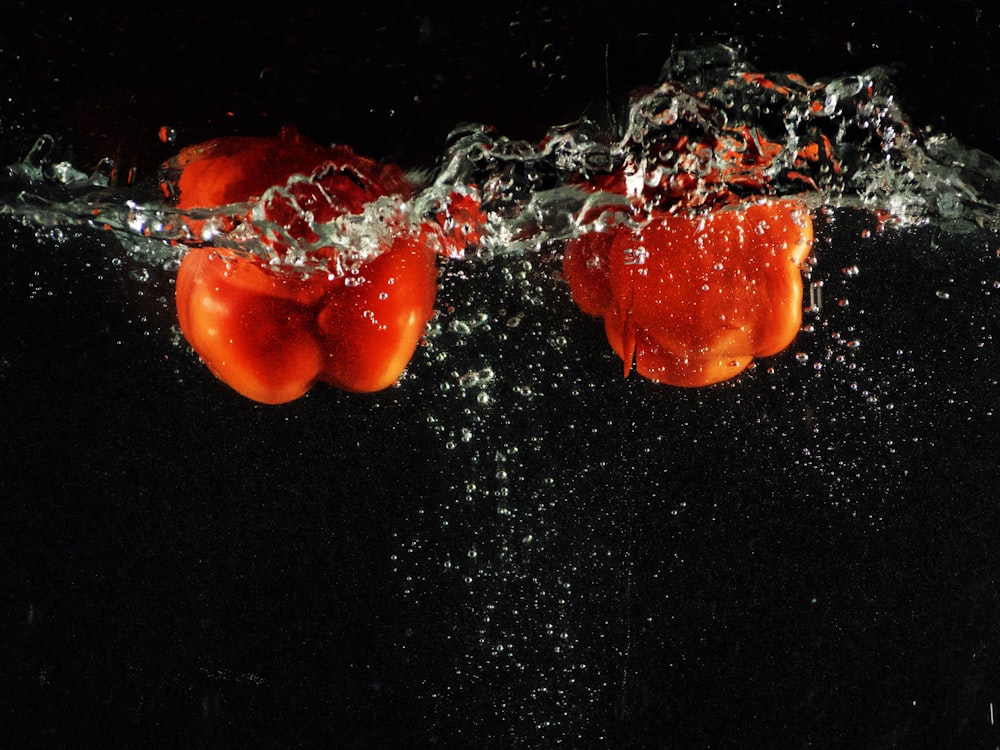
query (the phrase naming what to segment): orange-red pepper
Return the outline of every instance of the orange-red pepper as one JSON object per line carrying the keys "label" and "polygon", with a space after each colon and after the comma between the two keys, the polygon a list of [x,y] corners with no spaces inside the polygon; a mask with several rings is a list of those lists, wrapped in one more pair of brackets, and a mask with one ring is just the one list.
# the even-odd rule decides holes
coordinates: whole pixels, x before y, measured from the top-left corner
{"label": "orange-red pepper", "polygon": [[206,247],[193,250],[182,261],[176,288],[178,317],[183,335],[216,376],[243,395],[263,403],[282,403],[301,397],[318,379],[350,392],[376,391],[392,385],[407,366],[433,312],[436,284],[435,254],[421,237],[403,236],[355,274],[329,279],[325,274],[308,278],[273,270],[258,260]]}
{"label": "orange-red pepper", "polygon": [[756,358],[781,352],[793,341],[801,325],[803,288],[800,267],[810,252],[813,225],[802,203],[789,200],[770,200],[746,203],[703,214],[654,212],[638,230],[620,224],[607,231],[588,233],[568,244],[562,267],[576,303],[586,313],[604,319],[608,341],[624,363],[626,377],[631,369],[654,381],[680,386],[703,386],[735,377]]}
{"label": "orange-red pepper", "polygon": [[[318,267],[310,274],[271,266],[260,258],[209,247],[195,248],[183,258],[175,288],[178,317],[184,337],[217,377],[247,397],[263,403],[282,403],[302,396],[318,379],[345,390],[361,392],[380,390],[394,383],[408,364],[433,312],[437,275],[434,233],[400,223],[373,260],[352,266],[346,274],[328,274]],[[181,209],[257,201],[273,185],[285,185],[294,173],[312,175],[314,179],[295,181],[264,205],[266,219],[283,226],[292,239],[314,242],[313,224],[360,211],[367,202],[388,194],[410,194],[401,170],[357,156],[347,147],[326,148],[313,143],[287,128],[276,138],[225,137],[183,150],[170,167],[181,170],[177,180],[169,185]],[[316,248],[314,260],[333,257],[333,249]],[[307,208],[311,222],[300,215]]]}

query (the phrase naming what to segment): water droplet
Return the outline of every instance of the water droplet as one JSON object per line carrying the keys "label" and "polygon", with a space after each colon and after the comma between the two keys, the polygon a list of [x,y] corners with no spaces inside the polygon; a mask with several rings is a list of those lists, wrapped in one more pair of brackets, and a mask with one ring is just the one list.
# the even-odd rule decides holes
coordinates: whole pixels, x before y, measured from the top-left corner
{"label": "water droplet", "polygon": [[167,144],[174,144],[177,138],[177,132],[174,128],[164,125],[159,128],[158,135],[160,142]]}

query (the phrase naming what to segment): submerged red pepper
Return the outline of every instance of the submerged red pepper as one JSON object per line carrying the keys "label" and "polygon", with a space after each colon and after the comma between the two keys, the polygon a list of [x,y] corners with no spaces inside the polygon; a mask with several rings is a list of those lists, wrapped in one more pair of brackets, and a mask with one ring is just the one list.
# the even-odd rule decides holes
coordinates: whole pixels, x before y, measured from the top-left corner
{"label": "submerged red pepper", "polygon": [[604,319],[608,341],[624,363],[626,376],[632,368],[648,379],[677,386],[702,386],[730,379],[745,369],[755,357],[773,355],[789,346],[801,326],[802,282],[800,267],[810,252],[813,225],[803,205],[795,200],[750,202],[704,214],[654,212],[639,230],[620,225],[603,232],[588,233],[568,244],[562,267],[576,303],[584,312]]}
{"label": "submerged red pepper", "polygon": [[[365,392],[383,389],[394,383],[406,367],[433,312],[437,272],[432,234],[400,224],[374,259],[338,276],[318,269],[310,275],[272,267],[262,259],[208,247],[195,248],[183,258],[176,285],[176,300],[180,327],[187,340],[216,376],[245,396],[264,403],[281,403],[300,397],[319,379],[347,391]],[[377,164],[344,147],[325,148],[309,141],[287,128],[276,138],[225,137],[183,150],[172,166],[182,170],[173,188],[180,208],[210,207],[259,200],[269,187],[286,184],[293,174],[312,175],[313,179],[292,182],[285,193],[272,196],[263,207],[268,220],[284,226],[291,238],[312,242],[316,237],[300,210],[308,210],[313,221],[322,222],[362,210],[366,203],[389,194],[409,195],[410,189],[398,167]],[[316,258],[332,257],[334,251],[317,247]]]}
{"label": "submerged red pepper", "polygon": [[347,391],[373,392],[393,385],[406,367],[432,314],[436,288],[435,254],[420,237],[403,236],[355,274],[330,279],[325,275],[306,278],[273,270],[260,261],[213,248],[196,248],[184,258],[178,276],[176,293],[179,322],[186,339],[217,377],[245,396],[263,403],[280,403],[297,399],[319,379]]}

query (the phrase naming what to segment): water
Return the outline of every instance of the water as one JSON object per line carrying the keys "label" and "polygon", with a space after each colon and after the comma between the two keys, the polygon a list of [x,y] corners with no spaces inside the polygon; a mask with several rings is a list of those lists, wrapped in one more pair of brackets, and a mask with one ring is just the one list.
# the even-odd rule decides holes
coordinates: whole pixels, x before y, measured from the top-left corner
{"label": "water", "polygon": [[[583,207],[616,202],[614,197],[580,190],[581,183],[624,174],[627,202],[645,209],[677,207],[716,208],[746,196],[797,196],[812,207],[863,208],[902,228],[933,222],[954,231],[973,226],[997,229],[996,187],[1000,162],[941,133],[913,128],[897,104],[889,68],[877,68],[812,84],[796,74],[761,75],[731,47],[717,46],[675,53],[665,64],[659,85],[634,97],[618,133],[586,121],[553,127],[539,144],[511,139],[484,125],[464,125],[451,133],[448,149],[409,206],[373,205],[362,215],[327,226],[311,223],[319,237],[314,246],[333,244],[368,257],[373,251],[357,249],[378,243],[377,228],[390,211],[404,211],[414,223],[424,220],[441,207],[453,190],[478,197],[487,217],[469,254],[490,257],[498,253],[526,253],[552,241],[565,241],[594,226],[581,224],[581,216],[594,217]],[[52,156],[54,138],[43,134],[23,160],[10,166],[1,211],[38,225],[83,224],[114,230],[129,252],[141,253],[151,262],[172,262],[178,256],[171,243],[208,243],[266,256],[274,252],[260,238],[275,234],[301,251],[292,255],[298,260],[312,248],[266,219],[260,206],[240,205],[186,214],[149,198],[151,190],[114,189],[114,161],[105,158],[90,174]],[[209,222],[202,236],[194,236],[186,219]],[[255,229],[250,232],[241,217],[247,212]],[[282,185],[271,192],[288,195]],[[598,213],[597,223],[610,217]]]}
{"label": "water", "polygon": [[[219,523],[189,507],[183,524],[215,527],[228,556],[182,546],[164,578],[182,588],[242,557],[238,529],[279,557],[280,578],[307,600],[350,610],[356,603],[329,600],[309,588],[317,580],[364,597],[351,572],[333,574],[310,556],[374,547],[390,581],[375,584],[392,603],[374,628],[385,637],[362,660],[395,702],[415,692],[418,739],[504,746],[627,746],[642,730],[709,745],[715,723],[760,737],[819,737],[832,720],[848,746],[907,722],[914,698],[934,703],[937,687],[920,666],[935,632],[972,642],[983,635],[964,614],[933,616],[953,590],[976,592],[990,557],[989,502],[974,491],[993,471],[997,351],[996,161],[941,134],[913,126],[897,106],[888,70],[876,69],[815,84],[791,75],[759,75],[728,48],[715,47],[676,55],[664,67],[664,82],[638,97],[616,128],[581,122],[553,128],[541,144],[517,141],[478,124],[460,127],[411,204],[381,203],[368,214],[320,229],[325,242],[342,241],[347,252],[377,235],[378,211],[423,220],[454,189],[476,194],[487,218],[461,256],[443,260],[436,318],[399,388],[369,400],[323,390],[276,413],[235,401],[188,362],[185,387],[197,403],[182,413],[202,424],[218,420],[225,443],[200,477],[222,494]],[[761,361],[738,380],[707,389],[677,390],[622,375],[598,324],[577,312],[559,275],[563,242],[606,221],[635,221],[632,211],[676,201],[701,211],[756,194],[798,197],[813,210],[817,239],[809,270],[804,330],[788,352]],[[58,161],[44,142],[8,175],[3,209],[48,239],[54,227],[74,225],[57,247],[71,249],[81,227],[108,227],[123,247],[124,266],[139,274],[132,288],[161,284],[194,238],[185,218],[208,219],[212,242],[262,256],[271,252],[256,233],[232,233],[229,219],[254,207],[240,206],[188,217],[157,200],[154,185],[117,185],[103,169],[95,174]],[[214,679],[212,690],[252,706],[281,669],[235,652],[202,669],[255,679]],[[848,685],[875,700],[877,713],[844,730],[855,705],[835,688]],[[625,199],[580,189],[581,182],[620,172],[626,176]],[[181,595],[167,594],[202,617],[196,630],[239,619]],[[245,476],[245,454],[263,458],[277,481],[255,476],[273,495],[261,494]],[[911,625],[927,635],[909,649],[892,636]],[[188,432],[185,459],[212,451]],[[959,553],[984,563],[951,577]],[[830,652],[859,666],[846,678],[829,659]],[[316,625],[321,664],[335,648]],[[239,520],[248,512],[272,523],[262,532]],[[682,169],[696,179],[671,193],[671,179]],[[172,472],[168,481],[179,499],[192,489]],[[258,508],[283,502],[278,523]],[[341,503],[351,508],[331,523],[329,506]],[[968,689],[983,712],[987,690]],[[290,492],[286,476],[310,477]],[[296,624],[313,611],[295,604]],[[972,669],[979,656],[953,655]],[[963,543],[938,531],[959,528]],[[392,694],[392,678],[412,675]]]}

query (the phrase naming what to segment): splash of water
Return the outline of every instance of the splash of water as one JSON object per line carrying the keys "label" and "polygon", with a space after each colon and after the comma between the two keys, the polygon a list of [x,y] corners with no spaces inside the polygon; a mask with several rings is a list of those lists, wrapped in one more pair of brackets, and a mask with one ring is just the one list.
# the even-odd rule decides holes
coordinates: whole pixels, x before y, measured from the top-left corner
{"label": "splash of water", "polygon": [[[408,204],[392,199],[377,200],[360,215],[339,218],[327,224],[311,223],[320,244],[368,259],[379,250],[387,214],[416,223],[436,214],[454,190],[476,193],[486,221],[468,254],[487,259],[497,254],[522,254],[550,242],[567,240],[610,220],[627,221],[628,209],[716,208],[748,196],[796,196],[810,206],[859,207],[875,212],[891,225],[911,227],[933,222],[950,229],[975,226],[1000,229],[1000,162],[941,133],[912,127],[897,103],[888,67],[811,83],[794,73],[763,75],[729,47],[717,46],[674,54],[665,64],[659,85],[634,95],[620,134],[586,121],[551,128],[539,144],[509,139],[486,125],[466,125],[453,130],[439,167]],[[260,203],[182,212],[157,199],[113,188],[111,160],[104,160],[89,174],[52,157],[53,139],[43,135],[23,160],[10,166],[0,202],[0,211],[36,226],[83,224],[115,231],[130,256],[147,263],[175,264],[186,246],[205,242],[272,258],[278,241],[293,249],[288,265],[300,265],[313,247],[263,215]],[[288,185],[272,187],[272,194],[287,196]],[[311,221],[307,208],[295,205],[301,218]],[[614,194],[592,189],[615,186]]]}

